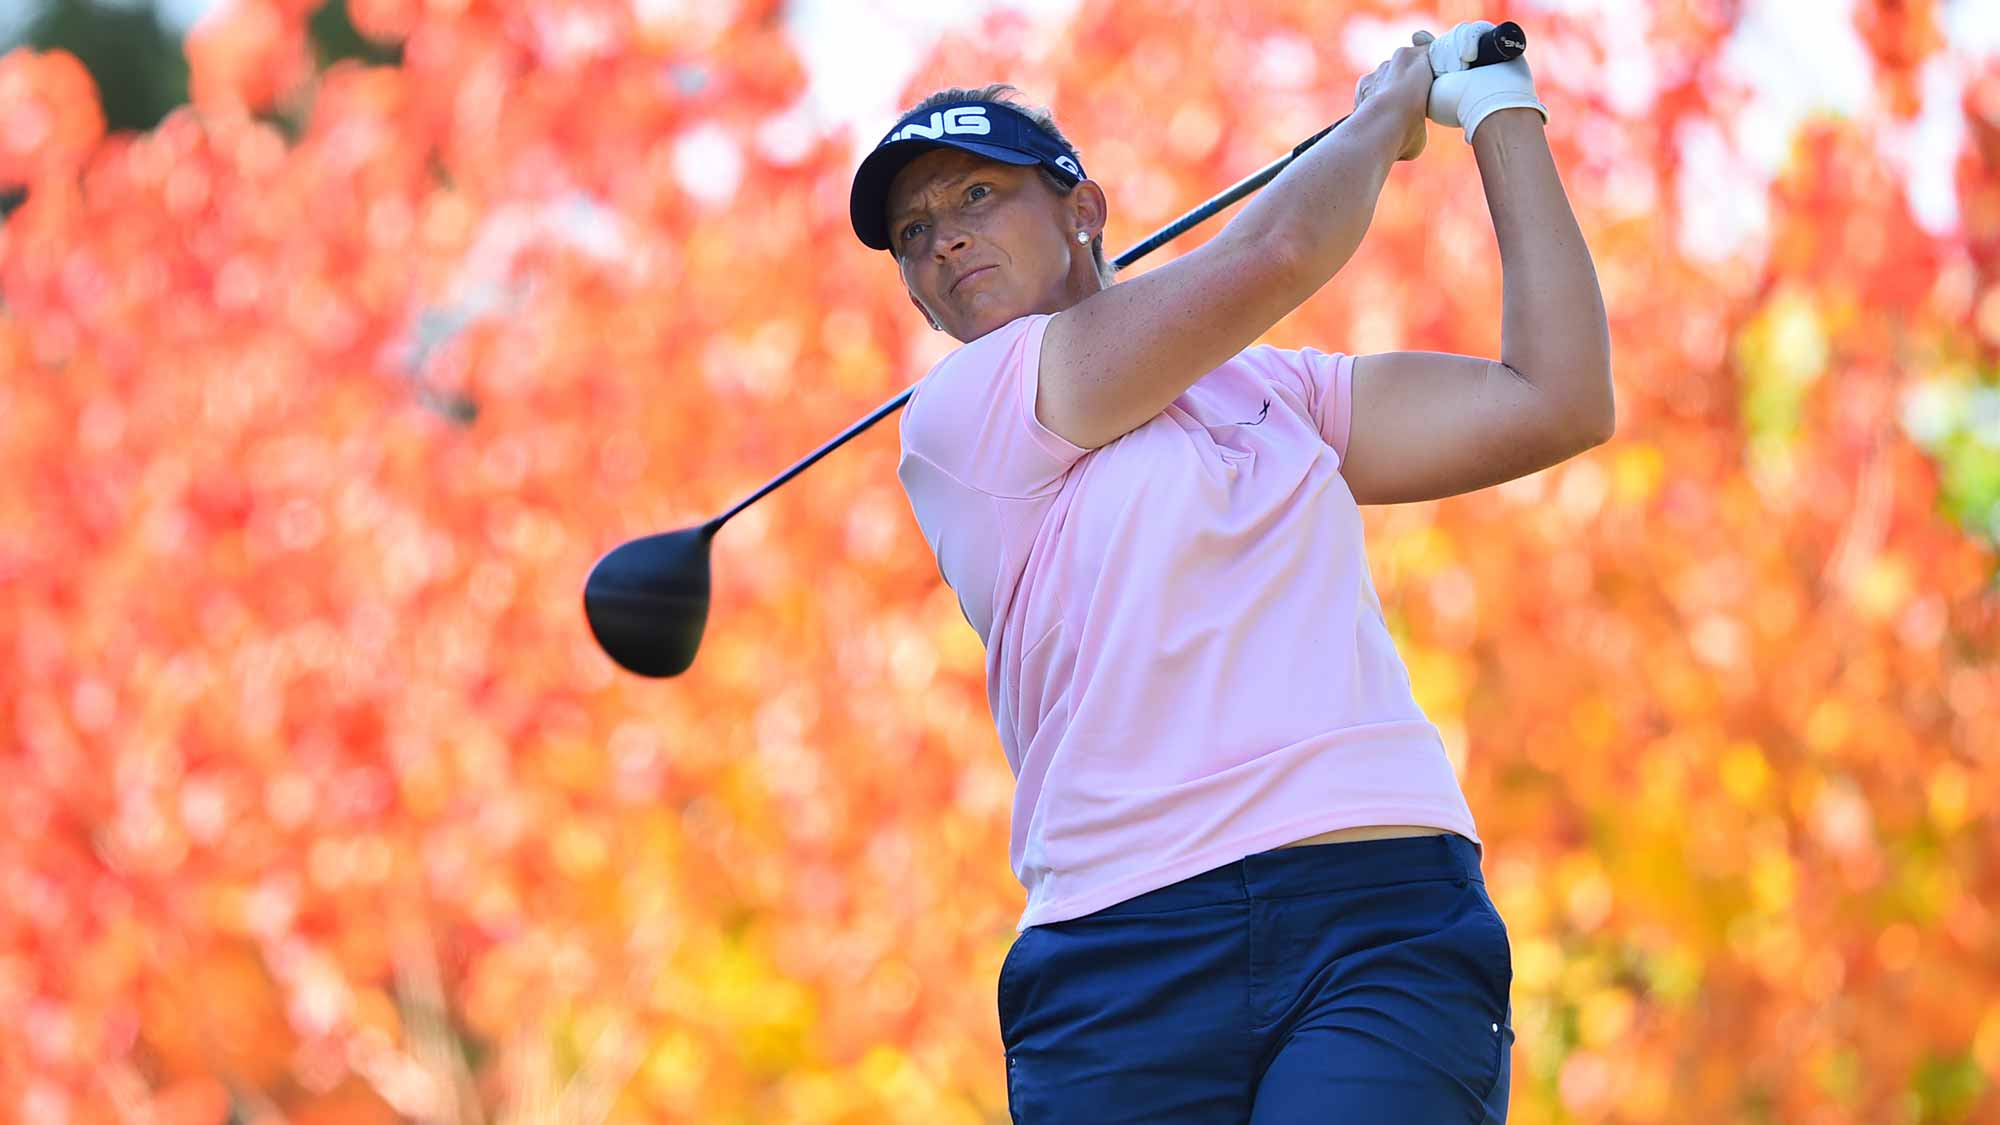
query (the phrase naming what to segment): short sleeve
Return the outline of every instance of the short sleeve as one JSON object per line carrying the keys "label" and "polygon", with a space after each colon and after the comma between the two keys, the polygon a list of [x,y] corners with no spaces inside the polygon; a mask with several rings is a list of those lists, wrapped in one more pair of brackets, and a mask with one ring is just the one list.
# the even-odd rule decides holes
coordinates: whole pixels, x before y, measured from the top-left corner
{"label": "short sleeve", "polygon": [[1000,499],[1028,499],[1053,491],[1076,461],[1089,452],[1047,429],[1036,416],[1040,352],[1049,314],[1023,316],[947,354],[916,386],[900,423],[904,457],[918,459],[969,488]]}
{"label": "short sleeve", "polygon": [[1325,353],[1312,348],[1293,350],[1258,346],[1247,350],[1245,356],[1269,377],[1296,395],[1321,436],[1344,462],[1351,429],[1353,364],[1355,357],[1345,353]]}

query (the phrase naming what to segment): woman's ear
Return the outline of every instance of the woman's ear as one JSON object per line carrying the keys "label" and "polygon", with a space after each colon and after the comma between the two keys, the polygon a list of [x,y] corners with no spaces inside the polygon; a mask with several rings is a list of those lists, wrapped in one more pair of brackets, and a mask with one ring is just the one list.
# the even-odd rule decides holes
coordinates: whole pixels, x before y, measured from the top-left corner
{"label": "woman's ear", "polygon": [[1086,179],[1081,181],[1068,197],[1071,213],[1079,228],[1092,232],[1094,236],[1102,236],[1108,217],[1108,202],[1102,189],[1094,180]]}

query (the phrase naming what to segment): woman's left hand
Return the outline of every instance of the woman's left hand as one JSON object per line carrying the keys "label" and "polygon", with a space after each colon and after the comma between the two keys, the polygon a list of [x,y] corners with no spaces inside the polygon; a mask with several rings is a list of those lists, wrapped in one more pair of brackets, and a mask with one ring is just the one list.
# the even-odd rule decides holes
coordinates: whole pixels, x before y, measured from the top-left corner
{"label": "woman's left hand", "polygon": [[1495,26],[1484,20],[1460,23],[1434,42],[1424,32],[1435,77],[1429,93],[1428,117],[1442,125],[1462,127],[1469,143],[1481,122],[1501,109],[1524,108],[1535,110],[1546,123],[1549,113],[1537,97],[1533,77],[1524,56],[1493,65],[1473,67],[1470,62],[1476,56],[1480,37]]}

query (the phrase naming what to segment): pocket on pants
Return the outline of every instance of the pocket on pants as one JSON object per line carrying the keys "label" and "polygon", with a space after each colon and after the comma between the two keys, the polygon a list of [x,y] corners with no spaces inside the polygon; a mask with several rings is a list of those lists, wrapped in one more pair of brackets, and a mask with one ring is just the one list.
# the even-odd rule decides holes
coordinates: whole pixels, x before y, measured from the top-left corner
{"label": "pocket on pants", "polygon": [[1016,936],[1003,960],[997,980],[997,1014],[1003,1046],[1007,1097],[1011,1121],[1019,1122],[1018,1107],[1022,1102],[1017,1088],[1019,1029],[1022,1002],[1021,975],[1024,970],[1024,950],[1030,939],[1038,933],[1038,927],[1032,927]]}
{"label": "pocket on pants", "polygon": [[1511,1010],[1511,985],[1514,975],[1509,931],[1482,881],[1471,881],[1468,886],[1476,893],[1477,901],[1474,913],[1480,922],[1477,952],[1494,988],[1498,1007],[1503,1011]]}
{"label": "pocket on pants", "polygon": [[1003,1046],[1011,1050],[1016,1040],[1013,1030],[1018,1022],[1019,995],[1018,980],[1023,948],[1037,931],[1035,926],[1017,935],[1003,960],[997,983],[997,1013]]}
{"label": "pocket on pants", "polygon": [[[1492,1027],[1492,1057],[1489,1063],[1490,1080],[1482,1085],[1479,1096],[1488,1103],[1488,1120],[1504,1120],[1510,1074],[1511,1050],[1516,1036],[1512,1027],[1511,994],[1513,968],[1509,933],[1483,882],[1471,881],[1469,886],[1476,896],[1473,914],[1478,923],[1471,932],[1475,960],[1482,966],[1496,1014],[1496,1021]],[[1496,1102],[1498,1107],[1497,1119],[1493,1113]]]}

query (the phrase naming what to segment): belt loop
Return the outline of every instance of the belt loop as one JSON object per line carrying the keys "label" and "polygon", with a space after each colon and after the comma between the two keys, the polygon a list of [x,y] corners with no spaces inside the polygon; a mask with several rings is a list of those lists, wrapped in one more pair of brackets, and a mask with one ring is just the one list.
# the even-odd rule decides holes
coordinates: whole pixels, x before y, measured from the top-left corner
{"label": "belt loop", "polygon": [[1243,901],[1248,901],[1252,898],[1248,876],[1249,865],[1251,857],[1246,856],[1234,862],[1231,866],[1236,876],[1239,898]]}

